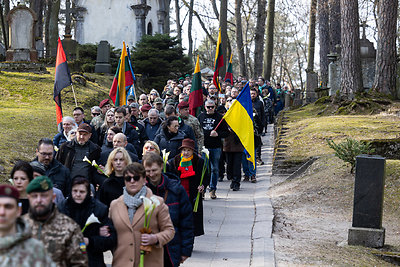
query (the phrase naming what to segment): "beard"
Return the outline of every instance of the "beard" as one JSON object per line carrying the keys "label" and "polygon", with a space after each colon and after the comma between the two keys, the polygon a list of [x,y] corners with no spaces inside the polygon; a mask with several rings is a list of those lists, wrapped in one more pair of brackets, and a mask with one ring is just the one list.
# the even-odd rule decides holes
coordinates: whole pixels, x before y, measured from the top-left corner
{"label": "beard", "polygon": [[[53,208],[53,202],[50,202],[48,206],[44,206],[42,205],[34,207],[30,207],[30,211],[33,217],[35,218],[39,218],[46,217],[52,212]],[[42,209],[39,209],[40,208]]]}

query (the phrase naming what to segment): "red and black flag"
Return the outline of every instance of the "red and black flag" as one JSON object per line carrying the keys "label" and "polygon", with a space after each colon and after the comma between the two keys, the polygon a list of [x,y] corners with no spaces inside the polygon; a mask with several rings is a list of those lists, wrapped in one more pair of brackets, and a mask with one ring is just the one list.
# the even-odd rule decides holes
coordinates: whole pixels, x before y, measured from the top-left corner
{"label": "red and black flag", "polygon": [[218,39],[217,44],[215,57],[214,66],[213,83],[216,87],[218,90],[218,92],[221,92],[221,88],[219,80],[219,68],[220,68],[225,65],[224,64],[223,56],[222,51],[221,34],[221,30],[219,29]]}
{"label": "red and black flag", "polygon": [[71,76],[69,71],[65,54],[62,45],[60,38],[58,38],[57,55],[56,59],[55,76],[54,89],[53,98],[55,102],[56,108],[57,125],[62,122],[62,118],[61,95],[61,90],[66,87],[72,84]]}

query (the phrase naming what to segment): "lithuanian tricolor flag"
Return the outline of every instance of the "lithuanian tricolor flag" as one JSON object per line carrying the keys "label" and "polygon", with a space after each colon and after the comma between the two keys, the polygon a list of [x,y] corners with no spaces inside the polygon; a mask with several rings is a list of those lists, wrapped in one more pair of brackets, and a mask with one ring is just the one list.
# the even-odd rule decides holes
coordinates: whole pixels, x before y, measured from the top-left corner
{"label": "lithuanian tricolor flag", "polygon": [[191,89],[189,97],[189,111],[191,115],[195,116],[197,115],[196,113],[197,109],[203,105],[203,95],[201,79],[201,75],[199,61],[199,56],[197,56],[197,59],[193,76]]}
{"label": "lithuanian tricolor flag", "polygon": [[133,84],[133,76],[129,64],[128,60],[129,60],[126,49],[125,42],[123,42],[123,47],[116,72],[109,95],[112,100],[116,106],[121,106],[126,104],[127,90],[129,90]]}
{"label": "lithuanian tricolor flag", "polygon": [[215,85],[218,90],[218,92],[221,92],[221,89],[219,81],[219,68],[220,68],[224,65],[223,58],[222,50],[221,37],[221,29],[219,29],[218,39],[217,44],[215,58],[214,66],[213,83]]}
{"label": "lithuanian tricolor flag", "polygon": [[224,80],[225,82],[229,82],[232,86],[233,84],[233,79],[232,62],[232,54],[231,54],[227,70]]}

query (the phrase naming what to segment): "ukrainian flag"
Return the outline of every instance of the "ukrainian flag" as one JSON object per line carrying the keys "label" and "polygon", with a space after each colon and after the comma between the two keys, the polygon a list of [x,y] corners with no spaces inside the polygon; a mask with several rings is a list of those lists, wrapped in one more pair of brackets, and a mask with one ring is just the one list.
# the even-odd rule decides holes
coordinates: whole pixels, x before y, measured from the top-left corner
{"label": "ukrainian flag", "polygon": [[236,133],[245,149],[245,151],[248,157],[247,159],[253,163],[255,169],[255,152],[254,137],[253,114],[253,109],[251,100],[249,83],[247,83],[229,109],[223,118],[234,132]]}

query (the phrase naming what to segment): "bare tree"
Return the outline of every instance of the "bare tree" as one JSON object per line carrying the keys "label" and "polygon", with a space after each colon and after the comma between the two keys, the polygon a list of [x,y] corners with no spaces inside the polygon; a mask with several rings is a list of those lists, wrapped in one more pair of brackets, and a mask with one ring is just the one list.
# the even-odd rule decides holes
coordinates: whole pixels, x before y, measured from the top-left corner
{"label": "bare tree", "polygon": [[188,55],[190,63],[193,64],[193,45],[192,32],[192,28],[193,12],[194,0],[190,0],[189,14],[188,31],[188,46],[189,44],[188,51]]}
{"label": "bare tree", "polygon": [[329,54],[329,48],[330,44],[329,35],[329,0],[318,0],[318,5],[319,37],[320,51],[320,72],[322,85],[325,89],[328,83],[328,67],[329,63],[327,55]]}
{"label": "bare tree", "polygon": [[398,0],[387,0],[383,1],[379,1],[378,14],[378,35],[375,77],[373,88],[377,91],[386,94],[390,94],[397,98],[396,87],[397,60],[396,49],[397,24],[398,4]]}
{"label": "bare tree", "polygon": [[361,64],[360,59],[359,25],[358,0],[340,0],[341,14],[341,90],[342,96],[348,99],[353,99],[355,93],[361,91],[363,87],[362,82]]}
{"label": "bare tree", "polygon": [[267,17],[267,21],[266,28],[267,26],[266,39],[266,44],[264,58],[264,62],[263,75],[266,80],[270,80],[271,76],[272,64],[273,49],[274,43],[273,38],[274,40],[274,28],[275,6],[275,0],[269,0],[268,2]]}
{"label": "bare tree", "polygon": [[[177,37],[180,43],[181,45],[182,43],[182,31],[180,19],[180,13],[179,0],[175,0],[175,9],[176,21],[177,33]],[[189,7],[190,9],[190,6]]]}
{"label": "bare tree", "polygon": [[310,72],[314,71],[314,66],[315,46],[315,40],[316,36],[315,32],[316,24],[316,18],[317,0],[311,0],[310,13],[309,31],[309,35],[308,52],[307,67],[306,72]]}
{"label": "bare tree", "polygon": [[224,61],[224,65],[220,68],[220,74],[224,74],[226,72],[227,52],[228,39],[227,30],[227,18],[228,0],[221,0],[220,3],[220,15],[219,19],[221,34],[221,38],[222,52]]}
{"label": "bare tree", "polygon": [[341,23],[340,4],[340,0],[330,0],[329,5],[329,19],[330,41],[330,52],[334,52],[338,53],[339,51],[336,46],[341,44]]}
{"label": "bare tree", "polygon": [[259,77],[262,73],[263,69],[263,63],[264,41],[265,34],[266,6],[266,0],[258,0],[257,15],[256,26],[255,37],[254,60],[254,75]]}
{"label": "bare tree", "polygon": [[236,30],[236,43],[238,52],[239,60],[239,74],[242,76],[246,77],[247,75],[246,67],[245,54],[243,42],[242,25],[241,14],[241,10],[242,0],[235,0],[235,10]]}
{"label": "bare tree", "polygon": [[30,6],[36,14],[37,16],[37,22],[35,26],[35,38],[40,39],[42,39],[43,33],[43,15],[44,1],[40,0],[30,0]]}

